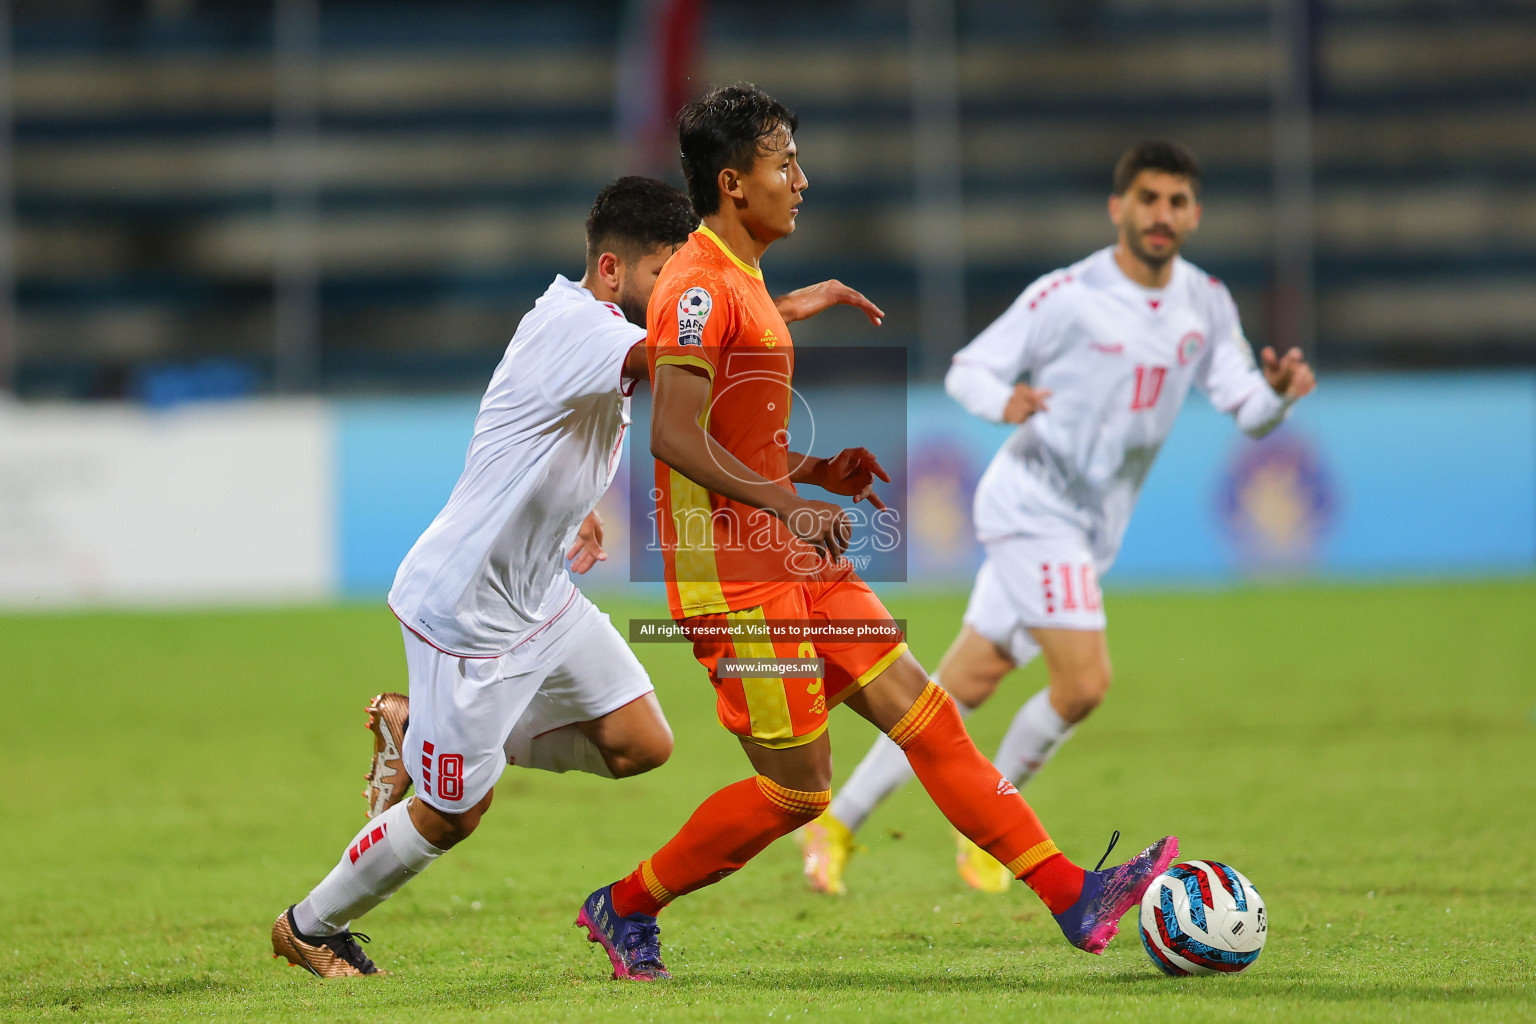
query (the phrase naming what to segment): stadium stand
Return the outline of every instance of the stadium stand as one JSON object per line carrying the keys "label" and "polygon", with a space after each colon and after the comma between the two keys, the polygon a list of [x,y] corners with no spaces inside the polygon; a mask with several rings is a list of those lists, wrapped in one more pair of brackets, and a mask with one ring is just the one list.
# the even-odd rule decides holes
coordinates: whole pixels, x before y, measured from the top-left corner
{"label": "stadium stand", "polygon": [[[472,387],[485,379],[517,319],[555,271],[579,270],[584,209],[601,182],[625,169],[612,129],[619,3],[450,4],[408,1],[323,5],[320,259],[323,273],[322,386],[330,391]],[[165,366],[233,359],[262,388],[272,369],[273,160],[270,3],[17,3],[13,78],[21,394],[39,396],[132,395]],[[1321,0],[1316,5],[1316,207],[1319,361],[1327,368],[1536,363],[1536,144],[1536,19],[1519,4]],[[1109,0],[1022,5],[993,0],[962,5],[961,56],[969,330],[990,321],[1030,278],[1108,241],[1102,207],[1113,157],[1135,138],[1168,133],[1188,142],[1206,162],[1207,224],[1187,254],[1232,284],[1255,342],[1267,337],[1270,248],[1269,10],[1265,0]],[[915,343],[910,113],[904,5],[825,0],[711,12],[705,79],[752,79],[799,110],[810,192],[801,232],[774,253],[770,283],[783,289],[835,274],[865,290],[891,313],[878,343]],[[797,330],[802,342],[849,341],[836,317]],[[942,374],[949,352],[917,351],[913,367],[928,379]]]}

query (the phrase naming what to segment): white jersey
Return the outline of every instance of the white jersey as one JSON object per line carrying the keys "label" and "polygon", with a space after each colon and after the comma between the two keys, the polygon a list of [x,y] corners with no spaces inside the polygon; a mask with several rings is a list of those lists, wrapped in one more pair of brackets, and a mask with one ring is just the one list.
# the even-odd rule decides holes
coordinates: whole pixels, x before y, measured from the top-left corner
{"label": "white jersey", "polygon": [[1028,418],[998,451],[977,488],[974,511],[977,534],[982,542],[1038,533],[1042,515],[1074,524],[1086,534],[1095,559],[1104,567],[1114,558],[1147,474],[1192,385],[1205,393],[1218,411],[1234,414],[1243,430],[1260,436],[1282,421],[1289,404],[1273,392],[1256,366],[1233,300],[1223,284],[1177,256],[1166,288],[1147,290],[1127,278],[1106,248],[1067,268],[1049,274],[1030,285],[1003,315],[958,353],[946,378],[946,391],[974,414],[999,422],[1015,383],[1027,373],[1033,388],[1049,390],[1048,409]]}
{"label": "white jersey", "polygon": [[575,587],[565,568],[564,555],[582,522],[607,489],[619,465],[623,433],[630,422],[631,381],[621,380],[626,353],[645,338],[644,329],[628,322],[618,308],[560,275],[522,320],[482,399],[464,469],[445,506],[402,561],[389,596],[389,606],[405,625],[442,651],[468,658],[504,655],[575,598]]}

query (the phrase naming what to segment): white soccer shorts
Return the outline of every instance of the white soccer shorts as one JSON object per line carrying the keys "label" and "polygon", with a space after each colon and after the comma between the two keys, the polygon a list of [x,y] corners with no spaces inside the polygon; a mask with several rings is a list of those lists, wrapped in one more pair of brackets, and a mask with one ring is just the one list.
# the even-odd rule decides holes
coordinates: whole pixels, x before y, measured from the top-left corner
{"label": "white soccer shorts", "polygon": [[1103,631],[1107,622],[1098,582],[1099,573],[1108,567],[1096,564],[1085,535],[1066,525],[1037,535],[1007,537],[986,544],[986,558],[977,575],[963,621],[983,636],[1007,651],[1018,666],[1026,665],[1040,650],[1028,631],[1034,628]]}
{"label": "white soccer shorts", "polygon": [[418,796],[444,813],[460,813],[474,806],[490,792],[508,763],[507,739],[521,720],[520,735],[533,736],[577,722],[595,720],[653,691],[647,673],[606,615],[575,588],[566,608],[513,650],[496,658],[462,658],[435,648],[402,625],[408,671],[410,716],[402,752]]}

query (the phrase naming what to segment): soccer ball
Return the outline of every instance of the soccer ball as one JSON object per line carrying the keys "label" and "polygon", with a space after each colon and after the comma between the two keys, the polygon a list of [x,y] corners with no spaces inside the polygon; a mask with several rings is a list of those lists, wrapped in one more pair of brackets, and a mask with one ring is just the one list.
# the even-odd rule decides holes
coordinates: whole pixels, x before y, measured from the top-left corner
{"label": "soccer ball", "polygon": [[1167,975],[1180,976],[1192,974],[1239,973],[1250,967],[1262,951],[1268,933],[1265,903],[1246,877],[1234,869],[1217,861],[1178,862],[1154,880],[1141,900],[1139,930],[1143,946],[1152,962]]}

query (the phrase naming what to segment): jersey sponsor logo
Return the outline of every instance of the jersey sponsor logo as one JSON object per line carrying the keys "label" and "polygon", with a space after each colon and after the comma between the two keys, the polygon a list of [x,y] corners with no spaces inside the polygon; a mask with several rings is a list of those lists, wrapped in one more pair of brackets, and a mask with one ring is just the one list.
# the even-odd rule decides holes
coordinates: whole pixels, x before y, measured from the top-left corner
{"label": "jersey sponsor logo", "polygon": [[778,338],[770,328],[765,331],[760,341],[760,343],[770,348],[774,347],[778,342]]}
{"label": "jersey sponsor logo", "polygon": [[678,302],[678,345],[683,346],[702,346],[702,337],[703,331],[712,310],[712,298],[709,292],[703,288],[695,286],[686,290]]}
{"label": "jersey sponsor logo", "polygon": [[1182,336],[1177,345],[1177,358],[1180,366],[1186,365],[1195,358],[1205,344],[1205,337],[1200,331],[1191,331]]}

